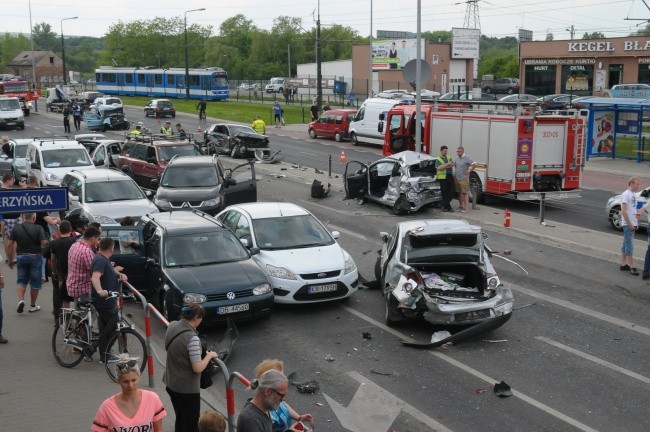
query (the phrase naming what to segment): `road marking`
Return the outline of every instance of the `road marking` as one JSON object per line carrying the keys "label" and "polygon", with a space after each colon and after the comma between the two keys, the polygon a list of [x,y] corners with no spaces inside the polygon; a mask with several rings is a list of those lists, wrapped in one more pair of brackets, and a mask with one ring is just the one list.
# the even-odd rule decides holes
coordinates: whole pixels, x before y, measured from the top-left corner
{"label": "road marking", "polygon": [[537,335],[536,339],[563,350],[588,360],[616,371],[647,384],[650,384],[650,378],[621,367],[601,359],[586,353],[577,350],[568,346],[552,340],[548,338]]}
{"label": "road marking", "polygon": [[406,412],[427,426],[433,431],[452,432],[452,430],[441,424],[358,373],[351,370],[347,375],[361,383],[350,403],[346,408],[325,394],[325,398],[343,427],[354,432],[367,432],[388,431],[401,411]]}
{"label": "road marking", "polygon": [[[585,432],[596,432],[598,431],[554,409],[549,406],[526,395],[519,391],[513,389],[512,392],[514,396],[554,417],[571,425]],[[436,351],[429,351],[430,354],[482,380],[491,385],[500,381],[482,373],[446,355]],[[350,307],[341,305],[340,307],[361,319],[381,329],[398,337],[403,340],[413,341],[413,339],[381,323]]]}
{"label": "road marking", "polygon": [[319,155],[315,154],[306,152],[299,152],[302,154],[313,156],[317,157]]}
{"label": "road marking", "polygon": [[575,304],[570,302],[552,297],[544,294],[538,293],[532,290],[513,284],[507,284],[514,290],[533,297],[541,299],[549,302],[603,321],[649,336],[650,336],[650,328],[645,327],[598,312]]}

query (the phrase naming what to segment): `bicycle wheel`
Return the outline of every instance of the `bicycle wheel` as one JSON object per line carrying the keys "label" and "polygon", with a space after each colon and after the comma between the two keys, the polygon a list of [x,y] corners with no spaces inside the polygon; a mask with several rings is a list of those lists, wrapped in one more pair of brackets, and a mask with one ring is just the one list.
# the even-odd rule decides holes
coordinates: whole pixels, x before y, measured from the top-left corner
{"label": "bicycle wheel", "polygon": [[83,349],[86,344],[86,338],[89,333],[88,324],[84,321],[80,323],[76,322],[71,322],[66,328],[56,325],[52,338],[52,348],[54,356],[58,364],[64,367],[71,368],[80,363],[84,356]]}
{"label": "bicycle wheel", "polygon": [[144,371],[147,361],[147,352],[146,343],[143,337],[137,332],[130,328],[124,328],[114,333],[108,343],[107,349],[105,366],[107,373],[113,381],[117,382],[116,364],[119,360],[121,355],[126,354],[132,359],[137,359],[140,363],[140,373]]}

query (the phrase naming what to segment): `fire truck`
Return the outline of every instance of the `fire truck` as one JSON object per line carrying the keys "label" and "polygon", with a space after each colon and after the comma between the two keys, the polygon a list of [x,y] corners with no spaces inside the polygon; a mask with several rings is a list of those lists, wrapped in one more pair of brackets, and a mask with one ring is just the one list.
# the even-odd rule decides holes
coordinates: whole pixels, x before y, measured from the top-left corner
{"label": "fire truck", "polygon": [[[470,175],[470,181],[476,190],[478,202],[483,202],[486,195],[507,196],[521,200],[560,199],[579,196],[582,166],[585,153],[585,119],[577,115],[549,115],[535,114],[534,106],[526,107],[521,105],[497,103],[464,105],[450,105],[440,104],[422,105],[422,152],[438,157],[440,146],[447,145],[451,153],[460,146],[464,147],[466,154],[479,165]],[[383,119],[387,124],[383,148],[384,156],[407,150],[415,150],[415,126],[416,108],[414,104],[395,106],[385,114]]]}
{"label": "fire truck", "polygon": [[30,91],[30,87],[28,82],[20,79],[12,78],[13,79],[0,81],[0,95],[11,97],[16,97],[20,100],[22,109],[25,116],[29,116],[33,101],[38,100],[39,94],[37,90]]}

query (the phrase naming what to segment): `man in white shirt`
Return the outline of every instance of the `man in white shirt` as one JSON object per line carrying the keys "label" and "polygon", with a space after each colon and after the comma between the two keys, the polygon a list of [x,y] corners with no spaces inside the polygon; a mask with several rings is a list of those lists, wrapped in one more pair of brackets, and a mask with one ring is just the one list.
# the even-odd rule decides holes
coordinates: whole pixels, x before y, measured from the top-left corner
{"label": "man in white shirt", "polygon": [[640,179],[637,177],[631,177],[628,182],[629,187],[621,196],[621,224],[623,228],[624,235],[621,250],[620,271],[628,271],[633,275],[639,275],[638,269],[634,267],[633,250],[634,231],[638,230],[638,224],[636,202],[637,204],[636,194],[640,188]]}

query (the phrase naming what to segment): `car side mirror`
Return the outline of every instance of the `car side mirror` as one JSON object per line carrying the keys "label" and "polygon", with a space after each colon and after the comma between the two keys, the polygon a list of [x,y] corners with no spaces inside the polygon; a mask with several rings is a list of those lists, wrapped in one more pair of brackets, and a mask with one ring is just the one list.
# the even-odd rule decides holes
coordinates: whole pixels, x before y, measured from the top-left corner
{"label": "car side mirror", "polygon": [[331,234],[334,239],[338,239],[340,236],[340,232],[338,231],[332,231]]}
{"label": "car side mirror", "polygon": [[67,196],[69,196],[69,200],[75,202],[79,202],[80,200],[79,196],[70,194]]}
{"label": "car side mirror", "polygon": [[488,233],[484,232],[482,232],[482,238],[485,240],[487,240],[489,237]]}
{"label": "car side mirror", "polygon": [[252,248],[249,251],[251,255],[251,256],[256,255],[260,253],[260,248],[256,247]]}
{"label": "car side mirror", "polygon": [[152,179],[150,182],[151,187],[154,189],[158,189],[160,183],[158,179]]}
{"label": "car side mirror", "polygon": [[93,161],[94,165],[97,166],[101,166],[103,165],[103,161],[99,160],[97,160]]}
{"label": "car side mirror", "polygon": [[384,243],[388,241],[389,235],[387,232],[380,232],[380,237]]}
{"label": "car side mirror", "polygon": [[154,157],[148,157],[147,159],[146,157],[146,162],[151,163],[156,163],[156,158]]}
{"label": "car side mirror", "polygon": [[147,189],[147,190],[144,191],[146,197],[151,200],[152,199],[154,195],[153,191]]}
{"label": "car side mirror", "polygon": [[40,170],[41,167],[40,167],[38,163],[34,162],[33,161],[30,165],[31,168],[34,169]]}

